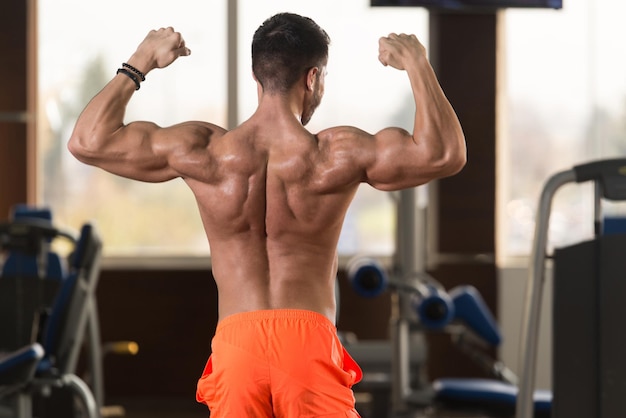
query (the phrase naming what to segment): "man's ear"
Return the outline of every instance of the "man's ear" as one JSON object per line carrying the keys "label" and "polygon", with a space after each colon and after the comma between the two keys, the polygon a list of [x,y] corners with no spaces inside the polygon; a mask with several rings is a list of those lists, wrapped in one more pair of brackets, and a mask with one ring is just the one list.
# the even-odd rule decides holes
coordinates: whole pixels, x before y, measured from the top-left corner
{"label": "man's ear", "polygon": [[306,78],[306,86],[308,91],[314,91],[315,84],[317,80],[319,73],[319,68],[317,67],[313,67],[308,70]]}

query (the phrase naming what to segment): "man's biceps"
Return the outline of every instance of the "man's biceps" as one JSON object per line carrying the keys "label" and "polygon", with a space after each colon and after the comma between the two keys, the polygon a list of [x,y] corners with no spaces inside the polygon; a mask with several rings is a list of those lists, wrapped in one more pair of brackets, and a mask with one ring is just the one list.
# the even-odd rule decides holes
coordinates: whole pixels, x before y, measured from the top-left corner
{"label": "man's biceps", "polygon": [[404,141],[413,137],[410,132],[401,127],[393,126],[391,127],[387,127],[381,130],[374,136],[376,140],[380,140],[384,143],[388,143],[392,141]]}

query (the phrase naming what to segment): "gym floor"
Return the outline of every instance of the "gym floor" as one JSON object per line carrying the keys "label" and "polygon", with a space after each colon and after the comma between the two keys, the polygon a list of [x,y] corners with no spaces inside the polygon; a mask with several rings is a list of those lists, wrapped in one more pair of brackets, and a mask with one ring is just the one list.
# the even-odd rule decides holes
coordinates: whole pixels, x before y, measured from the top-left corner
{"label": "gym floor", "polygon": [[209,414],[206,406],[197,403],[193,397],[189,398],[135,398],[113,399],[107,400],[103,418],[113,417],[128,418],[207,418]]}
{"label": "gym floor", "polygon": [[[109,399],[102,418],[111,418],[115,417],[124,418],[208,418],[209,416],[206,406],[199,404],[192,398],[136,398],[113,399]],[[371,416],[365,408],[358,408],[362,418],[382,418]]]}
{"label": "gym floor", "polygon": [[[103,418],[111,417],[136,418],[209,418],[208,412],[205,406],[196,403],[194,399],[180,398],[132,398],[128,399],[112,399],[108,402],[110,414],[104,415]],[[405,418],[488,418],[481,415],[446,412],[445,414],[419,413],[410,415]],[[383,417],[376,417],[368,413],[367,408],[360,408],[359,412],[363,418],[385,418]]]}

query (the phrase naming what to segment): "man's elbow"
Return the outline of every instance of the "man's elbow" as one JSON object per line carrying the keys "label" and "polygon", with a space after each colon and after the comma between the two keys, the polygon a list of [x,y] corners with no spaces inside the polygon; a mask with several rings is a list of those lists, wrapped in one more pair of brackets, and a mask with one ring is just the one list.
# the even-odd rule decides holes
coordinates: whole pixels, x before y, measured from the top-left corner
{"label": "man's elbow", "polygon": [[82,146],[82,142],[80,137],[74,133],[70,138],[67,144],[67,148],[70,153],[75,157],[79,159],[80,159],[81,154],[82,155],[84,151],[84,147]]}
{"label": "man's elbow", "polygon": [[88,141],[83,137],[75,132],[74,132],[70,138],[67,144],[67,149],[74,157],[80,161],[85,163],[89,163],[90,157],[93,153],[90,149],[88,145]]}
{"label": "man's elbow", "polygon": [[441,150],[438,153],[431,156],[431,161],[430,165],[433,169],[433,173],[436,178],[442,178],[452,176],[460,172],[466,164],[467,160],[466,150],[465,146],[460,146]]}
{"label": "man's elbow", "polygon": [[452,144],[447,150],[446,154],[446,168],[448,172],[447,176],[451,176],[457,174],[463,169],[467,162],[467,149],[466,145],[465,138],[462,132],[459,132],[456,136],[456,140]]}
{"label": "man's elbow", "polygon": [[465,166],[467,162],[467,153],[464,147],[463,150],[459,150],[449,157],[449,160],[447,164],[449,172],[448,176],[454,175],[460,172]]}

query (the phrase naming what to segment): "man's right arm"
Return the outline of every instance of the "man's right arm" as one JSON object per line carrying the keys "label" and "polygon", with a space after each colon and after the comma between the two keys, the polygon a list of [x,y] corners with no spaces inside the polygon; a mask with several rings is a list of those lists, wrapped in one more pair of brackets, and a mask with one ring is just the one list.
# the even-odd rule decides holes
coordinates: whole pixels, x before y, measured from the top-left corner
{"label": "man's right arm", "polygon": [[464,135],[458,119],[451,105],[446,97],[426,56],[425,49],[414,35],[392,34],[379,40],[379,59],[383,65],[406,71],[409,78],[416,107],[412,134],[401,128],[386,128],[366,140],[365,148],[371,153],[365,164],[365,181],[380,190],[396,190],[420,185],[434,179],[453,175],[460,171],[466,163],[466,148]]}
{"label": "man's right arm", "polygon": [[[158,126],[153,122],[139,121],[124,123],[124,117],[127,106],[137,87],[130,77],[118,73],[87,105],[78,119],[68,145],[70,151],[78,159],[87,164],[97,166],[114,174],[142,181],[155,182],[165,181],[179,176],[190,175],[188,171],[192,165],[188,161],[209,155],[206,150],[212,139],[224,134],[226,130],[208,123],[191,121],[164,128]],[[145,75],[154,69],[167,67],[179,57],[189,55],[190,51],[186,46],[181,34],[170,28],[164,28],[150,32],[129,59],[128,64]]]}

